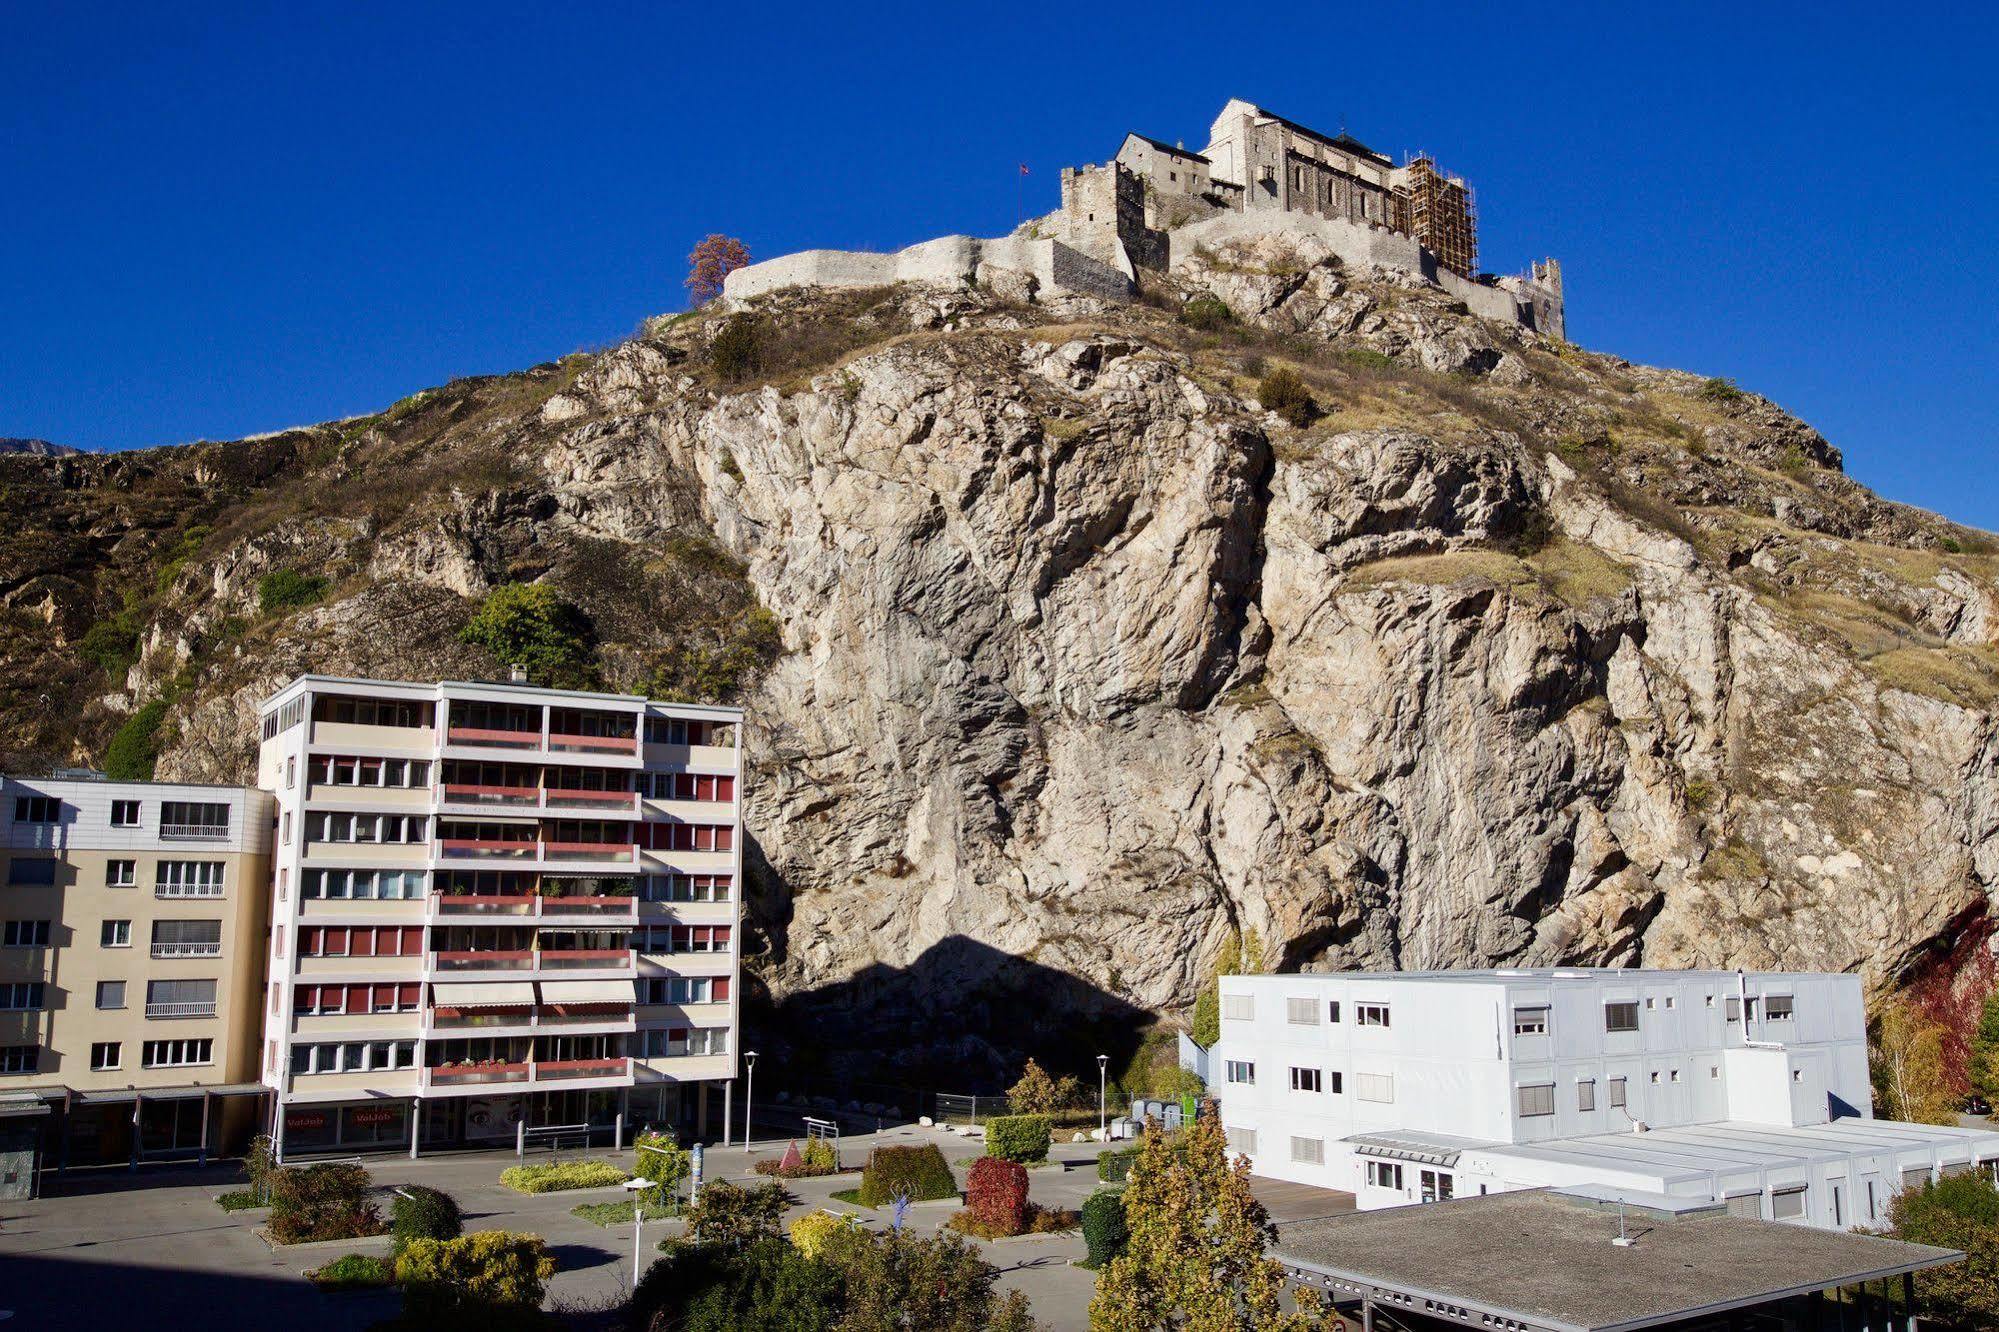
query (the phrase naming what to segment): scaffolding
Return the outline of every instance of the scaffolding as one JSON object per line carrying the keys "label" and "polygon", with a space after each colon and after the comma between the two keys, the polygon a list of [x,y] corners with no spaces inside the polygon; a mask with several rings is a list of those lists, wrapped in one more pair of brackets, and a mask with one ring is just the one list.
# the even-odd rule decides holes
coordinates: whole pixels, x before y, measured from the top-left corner
{"label": "scaffolding", "polygon": [[1475,205],[1471,190],[1462,179],[1442,175],[1428,154],[1417,154],[1406,163],[1410,233],[1448,269],[1468,278],[1475,275],[1477,254]]}

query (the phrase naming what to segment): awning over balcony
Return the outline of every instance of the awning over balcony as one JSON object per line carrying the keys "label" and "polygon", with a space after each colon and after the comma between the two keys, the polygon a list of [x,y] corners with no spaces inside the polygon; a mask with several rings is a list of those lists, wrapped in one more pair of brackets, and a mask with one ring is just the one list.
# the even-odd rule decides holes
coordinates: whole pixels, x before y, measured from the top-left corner
{"label": "awning over balcony", "polygon": [[436,1006],[451,1007],[497,1007],[530,1006],[535,1002],[533,984],[526,981],[482,982],[442,983],[433,986],[433,1001]]}
{"label": "awning over balcony", "polygon": [[636,998],[635,982],[628,980],[582,980],[578,981],[544,981],[540,983],[542,1002],[549,1004],[582,1003],[610,1003],[633,1004]]}

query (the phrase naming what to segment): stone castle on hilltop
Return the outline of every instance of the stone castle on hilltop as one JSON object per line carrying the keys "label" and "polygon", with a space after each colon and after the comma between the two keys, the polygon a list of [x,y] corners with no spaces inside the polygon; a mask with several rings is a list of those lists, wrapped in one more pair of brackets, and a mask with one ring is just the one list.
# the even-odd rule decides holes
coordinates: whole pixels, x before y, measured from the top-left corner
{"label": "stone castle on hilltop", "polygon": [[1400,166],[1343,131],[1330,137],[1239,99],[1230,99],[1211,126],[1208,145],[1199,152],[1130,132],[1112,161],[1062,170],[1060,209],[1002,238],[944,237],[889,254],[815,249],[744,267],[728,275],[723,294],[735,303],[784,288],[803,286],[871,286],[904,281],[948,285],[981,282],[1004,288],[1130,299],[1146,271],[1164,272],[1199,248],[1260,234],[1313,237],[1351,266],[1376,265],[1419,275],[1463,300],[1472,313],[1561,337],[1565,335],[1561,269],[1554,259],[1536,262],[1526,275],[1498,277],[1477,272],[1477,220],[1472,190],[1462,179],[1444,174],[1427,154],[1413,156]]}

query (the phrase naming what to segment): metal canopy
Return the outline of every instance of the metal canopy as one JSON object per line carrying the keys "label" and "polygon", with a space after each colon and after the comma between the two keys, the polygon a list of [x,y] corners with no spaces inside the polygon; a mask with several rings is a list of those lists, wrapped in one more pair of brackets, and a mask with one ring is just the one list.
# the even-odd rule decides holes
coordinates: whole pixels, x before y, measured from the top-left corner
{"label": "metal canopy", "polygon": [[500,1007],[531,1006],[535,1001],[533,983],[526,981],[486,982],[452,982],[441,979],[434,984],[433,997],[435,1005],[449,1007]]}
{"label": "metal canopy", "polygon": [[568,981],[541,981],[540,986],[542,1001],[549,1004],[578,1003],[615,1003],[630,1004],[635,1002],[635,982],[628,980],[572,980]]}

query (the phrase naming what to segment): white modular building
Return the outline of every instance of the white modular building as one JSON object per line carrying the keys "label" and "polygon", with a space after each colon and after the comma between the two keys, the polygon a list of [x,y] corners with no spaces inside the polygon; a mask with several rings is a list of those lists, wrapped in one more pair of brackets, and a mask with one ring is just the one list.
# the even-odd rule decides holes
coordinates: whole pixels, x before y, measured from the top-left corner
{"label": "white modular building", "polygon": [[1880,1224],[1894,1191],[1938,1175],[1993,1168],[1999,1160],[1999,1132],[1874,1120],[1860,981],[1852,975],[1571,969],[1234,976],[1221,979],[1221,1034],[1211,1062],[1229,1140],[1259,1175],[1352,1192],[1363,1209],[1546,1186],[1606,1189],[1631,1199],[1704,1200],[1740,1214],[1841,1229]]}

